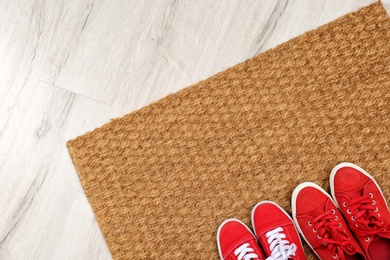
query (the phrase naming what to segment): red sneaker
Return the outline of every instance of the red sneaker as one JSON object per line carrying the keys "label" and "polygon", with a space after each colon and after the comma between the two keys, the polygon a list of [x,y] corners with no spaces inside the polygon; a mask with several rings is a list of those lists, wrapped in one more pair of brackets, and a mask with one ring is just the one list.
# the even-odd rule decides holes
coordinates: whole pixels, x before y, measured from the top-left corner
{"label": "red sneaker", "polygon": [[351,163],[341,163],[332,170],[330,177],[330,181],[331,193],[335,201],[346,220],[351,230],[356,237],[366,255],[369,260],[390,260],[390,214],[384,197],[378,185],[371,175],[359,167]]}
{"label": "red sneaker", "polygon": [[223,222],[220,226],[217,233],[217,241],[219,253],[222,260],[265,260],[264,256],[258,244],[256,239],[253,234],[250,230],[245,224],[240,221],[236,219],[228,219]]}
{"label": "red sneaker", "polygon": [[366,259],[359,245],[349,230],[342,216],[330,196],[320,187],[314,183],[306,182],[296,187],[292,195],[292,206],[293,218],[298,230],[308,244],[320,259],[324,259],[361,260]]}
{"label": "red sneaker", "polygon": [[306,259],[299,235],[290,216],[279,206],[273,202],[269,201],[264,201],[257,204],[252,211],[252,225],[259,242],[269,259],[280,260],[297,259],[302,260]]}

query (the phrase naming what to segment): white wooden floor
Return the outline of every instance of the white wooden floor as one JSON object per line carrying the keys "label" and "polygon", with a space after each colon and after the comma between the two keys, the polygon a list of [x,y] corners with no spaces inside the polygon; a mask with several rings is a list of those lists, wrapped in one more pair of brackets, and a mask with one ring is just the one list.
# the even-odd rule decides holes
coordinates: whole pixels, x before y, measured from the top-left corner
{"label": "white wooden floor", "polygon": [[[268,49],[368,4],[373,0],[272,1],[234,0],[229,1],[189,0],[132,1],[90,0],[28,1],[0,0],[0,259],[110,259],[111,257],[81,186],[65,145],[66,141],[103,124],[111,118],[123,115]],[[384,1],[384,5],[390,10],[390,0]]]}

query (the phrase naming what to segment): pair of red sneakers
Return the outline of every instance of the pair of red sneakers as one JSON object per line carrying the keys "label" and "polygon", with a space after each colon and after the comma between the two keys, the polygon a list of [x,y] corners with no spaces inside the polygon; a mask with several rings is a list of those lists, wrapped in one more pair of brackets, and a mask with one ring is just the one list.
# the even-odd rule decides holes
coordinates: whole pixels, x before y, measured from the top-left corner
{"label": "pair of red sneakers", "polygon": [[251,217],[254,234],[251,231],[244,223],[236,219],[229,219],[223,222],[220,226],[217,233],[217,240],[218,248],[221,259],[226,260],[262,260],[266,259],[264,255],[269,256],[266,260],[306,259],[304,253],[299,235],[290,216],[279,206],[273,202],[269,201],[264,201],[259,203],[253,208]]}
{"label": "pair of red sneakers", "polygon": [[314,183],[306,182],[297,186],[292,195],[292,209],[294,222],[304,239],[320,259],[366,260],[390,260],[390,213],[382,192],[373,177],[361,168],[351,163],[341,163],[332,170],[330,177],[330,185],[332,198],[320,187]]}

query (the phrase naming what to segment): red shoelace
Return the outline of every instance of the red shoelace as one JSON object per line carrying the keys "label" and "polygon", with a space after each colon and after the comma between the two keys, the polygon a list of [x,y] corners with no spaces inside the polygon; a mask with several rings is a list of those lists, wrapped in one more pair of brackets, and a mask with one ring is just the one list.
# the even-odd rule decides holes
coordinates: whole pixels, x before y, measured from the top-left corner
{"label": "red shoelace", "polygon": [[368,242],[370,236],[381,235],[390,235],[390,225],[381,221],[381,216],[378,209],[376,205],[376,201],[374,200],[373,195],[369,193],[349,201],[343,203],[343,206],[348,208],[347,213],[351,216],[351,220],[355,221],[356,233],[361,236],[365,236]]}
{"label": "red shoelace", "polygon": [[333,257],[336,258],[345,259],[345,253],[353,254],[356,250],[351,243],[349,243],[350,238],[347,235],[345,230],[342,225],[338,220],[338,218],[335,214],[335,210],[331,209],[321,214],[309,222],[309,226],[312,226],[314,232],[318,234],[318,238],[322,240],[321,246],[313,249],[317,249],[320,247],[327,247],[333,253]]}

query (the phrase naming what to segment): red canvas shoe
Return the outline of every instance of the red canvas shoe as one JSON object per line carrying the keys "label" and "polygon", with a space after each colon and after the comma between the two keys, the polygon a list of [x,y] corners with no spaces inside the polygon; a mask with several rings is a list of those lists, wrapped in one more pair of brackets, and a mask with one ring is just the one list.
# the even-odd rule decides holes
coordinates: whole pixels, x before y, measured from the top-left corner
{"label": "red canvas shoe", "polygon": [[252,224],[255,234],[258,239],[261,246],[264,250],[269,259],[276,260],[302,260],[306,259],[299,235],[290,216],[279,206],[273,202],[269,201],[264,201],[257,204],[252,211]]}
{"label": "red canvas shoe", "polygon": [[292,206],[293,218],[298,230],[308,244],[320,259],[362,260],[366,259],[363,252],[347,226],[347,225],[332,199],[321,187],[313,183],[306,182],[297,186],[294,191],[292,197]]}
{"label": "red canvas shoe", "polygon": [[250,230],[245,224],[240,221],[236,219],[228,219],[223,222],[220,226],[217,233],[217,241],[219,253],[222,260],[265,260],[264,256],[258,244],[256,239],[253,234]]}
{"label": "red canvas shoe", "polygon": [[369,260],[390,260],[390,214],[383,194],[373,177],[361,168],[351,163],[341,163],[334,168],[331,173],[330,180],[331,193],[335,201],[346,220],[348,224]]}

